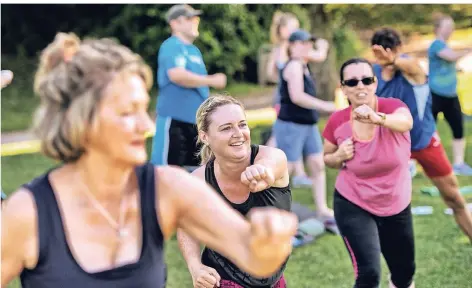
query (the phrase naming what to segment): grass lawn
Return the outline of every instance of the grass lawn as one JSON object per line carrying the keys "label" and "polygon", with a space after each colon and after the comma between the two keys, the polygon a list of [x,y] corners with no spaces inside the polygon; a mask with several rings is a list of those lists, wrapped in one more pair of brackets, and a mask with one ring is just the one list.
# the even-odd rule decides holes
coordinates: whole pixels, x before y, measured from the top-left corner
{"label": "grass lawn", "polygon": [[[459,230],[452,217],[444,214],[443,211],[446,207],[440,199],[422,195],[418,191],[421,186],[430,185],[428,180],[421,174],[414,179],[413,206],[430,205],[434,207],[434,214],[426,216],[415,216],[414,223],[416,246],[417,271],[416,276],[417,287],[438,288],[460,288],[471,287],[472,247]],[[286,276],[289,287],[296,288],[320,287],[347,288],[352,287],[353,281],[353,272],[348,255],[340,238],[332,235],[322,236],[316,243],[295,250],[286,270]],[[41,174],[54,163],[37,154],[6,157],[2,157],[2,187],[8,194],[22,184]],[[175,239],[166,244],[166,259],[169,269],[168,288],[191,287],[191,279],[177,245]],[[294,200],[313,207],[311,192],[307,189],[293,189]],[[450,132],[445,122],[440,121],[438,127],[449,156],[451,158]],[[472,122],[467,122],[468,147],[467,162],[472,164]],[[328,169],[328,197],[332,202],[332,194],[336,171]],[[382,287],[387,287],[387,280],[388,270],[384,262],[383,269]],[[472,184],[472,178],[460,177],[460,181],[463,186]],[[253,129],[253,138],[257,143],[259,134],[258,129]],[[14,282],[8,288],[20,287],[19,282]],[[472,196],[468,196],[468,202],[472,202]]]}

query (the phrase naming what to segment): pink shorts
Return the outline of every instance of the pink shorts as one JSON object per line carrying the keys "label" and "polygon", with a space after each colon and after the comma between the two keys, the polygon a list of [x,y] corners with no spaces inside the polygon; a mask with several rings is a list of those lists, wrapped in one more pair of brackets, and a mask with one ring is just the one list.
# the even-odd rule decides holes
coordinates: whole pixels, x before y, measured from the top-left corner
{"label": "pink shorts", "polygon": [[[244,287],[234,282],[227,280],[221,280],[220,283],[220,288],[244,288]],[[272,287],[275,288],[286,288],[286,282],[284,278],[284,276],[282,276],[280,280]]]}

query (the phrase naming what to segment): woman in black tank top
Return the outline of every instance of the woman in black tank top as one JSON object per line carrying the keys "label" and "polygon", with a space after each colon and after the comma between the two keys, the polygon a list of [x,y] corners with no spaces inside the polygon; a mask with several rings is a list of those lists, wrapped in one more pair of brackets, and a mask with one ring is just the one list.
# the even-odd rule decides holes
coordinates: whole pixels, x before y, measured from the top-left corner
{"label": "woman in black tank top", "polygon": [[273,130],[277,145],[287,156],[289,173],[293,172],[298,162],[305,157],[311,174],[313,196],[319,216],[326,218],[326,224],[334,226],[333,212],[328,206],[326,198],[326,174],[323,160],[322,141],[317,124],[319,110],[331,113],[336,110],[335,103],[317,99],[316,86],[309,69],[307,62],[313,48],[314,37],[305,30],[297,30],[289,36],[289,45],[290,59],[284,68],[280,70],[280,81],[281,107]]}
{"label": "woman in black tank top", "polygon": [[[215,96],[206,100],[197,111],[197,124],[202,145],[201,156],[203,165],[192,173],[210,184],[223,199],[236,210],[245,216],[255,207],[274,207],[288,211],[292,208],[286,157],[281,150],[265,146],[251,145],[250,140],[250,131],[247,125],[243,107],[240,102],[229,96]],[[282,288],[286,286],[283,274],[286,261],[277,272],[268,277],[256,277],[245,271],[235,263],[206,246],[200,261],[200,247],[199,242],[183,232],[179,231],[178,238],[181,249],[189,267],[195,287],[224,287],[262,287],[269,288],[273,287]]]}
{"label": "woman in black tank top", "polygon": [[260,209],[249,215],[249,221],[245,220],[201,180],[180,169],[168,167],[155,167],[147,162],[145,134],[153,125],[147,111],[152,80],[150,69],[137,54],[109,39],[80,41],[74,34],[59,33],[53,42],[43,51],[35,82],[35,92],[42,98],[35,122],[36,130],[44,154],[63,163],[18,189],[4,204],[2,215],[2,250],[1,283],[4,288],[15,277],[20,276],[23,288],[91,288],[164,287],[166,280],[163,246],[164,239],[169,239],[178,227],[251,273],[263,277],[273,274],[286,260],[291,251],[291,239],[297,228],[296,216],[285,211],[274,209]]}

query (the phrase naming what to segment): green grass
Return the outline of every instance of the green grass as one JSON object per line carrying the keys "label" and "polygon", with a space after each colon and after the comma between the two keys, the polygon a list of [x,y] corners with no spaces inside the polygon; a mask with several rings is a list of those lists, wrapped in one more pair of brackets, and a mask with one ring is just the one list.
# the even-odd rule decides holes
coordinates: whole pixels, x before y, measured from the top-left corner
{"label": "green grass", "polygon": [[[416,278],[417,287],[438,288],[454,288],[471,287],[472,245],[468,244],[451,216],[442,213],[446,207],[440,198],[425,196],[418,192],[419,188],[430,183],[424,176],[419,176],[414,179],[413,206],[430,205],[434,207],[434,214],[426,216],[414,216],[414,222],[417,268]],[[316,243],[294,250],[286,271],[288,286],[292,288],[319,287],[348,288],[353,286],[353,273],[348,255],[340,238],[333,235],[327,235],[320,238]],[[41,174],[55,163],[38,154],[7,157],[2,157],[2,187],[8,194],[22,184]],[[191,287],[191,279],[177,245],[175,239],[166,243],[166,260],[169,269],[168,288]],[[311,192],[307,189],[293,189],[293,199],[313,208]],[[451,133],[445,122],[440,121],[438,125],[442,140],[447,150],[449,157],[451,157]],[[472,164],[472,122],[468,122],[466,128],[468,147],[467,162]],[[331,203],[336,170],[327,169],[329,203]],[[387,281],[388,269],[383,262],[382,287],[387,287]],[[472,185],[472,178],[460,177],[461,186]],[[252,129],[254,141],[258,141],[259,129]],[[14,282],[8,288],[20,287],[19,282]],[[468,202],[472,202],[472,196],[469,196]]]}

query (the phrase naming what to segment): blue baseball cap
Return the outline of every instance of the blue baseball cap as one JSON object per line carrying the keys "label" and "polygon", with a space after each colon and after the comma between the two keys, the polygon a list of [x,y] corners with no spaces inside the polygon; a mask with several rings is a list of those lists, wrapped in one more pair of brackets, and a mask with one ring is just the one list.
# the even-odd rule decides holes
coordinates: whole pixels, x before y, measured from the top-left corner
{"label": "blue baseball cap", "polygon": [[305,42],[306,41],[315,41],[316,39],[316,37],[311,34],[307,31],[302,29],[300,29],[291,33],[288,40],[290,42],[301,41]]}

